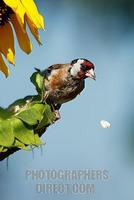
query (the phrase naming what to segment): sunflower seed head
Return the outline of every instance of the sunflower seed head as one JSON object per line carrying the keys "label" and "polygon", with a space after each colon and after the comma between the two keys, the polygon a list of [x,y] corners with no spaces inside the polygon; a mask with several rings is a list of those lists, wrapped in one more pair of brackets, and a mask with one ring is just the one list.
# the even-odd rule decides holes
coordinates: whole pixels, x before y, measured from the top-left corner
{"label": "sunflower seed head", "polygon": [[7,22],[9,21],[11,13],[12,15],[13,13],[13,12],[11,8],[6,5],[3,1],[4,0],[0,0],[0,26],[2,26]]}

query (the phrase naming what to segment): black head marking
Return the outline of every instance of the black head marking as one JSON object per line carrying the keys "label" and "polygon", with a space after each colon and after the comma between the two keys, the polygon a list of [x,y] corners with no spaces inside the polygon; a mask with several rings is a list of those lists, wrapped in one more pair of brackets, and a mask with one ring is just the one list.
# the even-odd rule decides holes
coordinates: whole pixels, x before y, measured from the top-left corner
{"label": "black head marking", "polygon": [[71,61],[71,65],[75,64],[75,62],[76,64],[79,59],[74,59],[76,60]]}
{"label": "black head marking", "polygon": [[88,62],[90,61],[84,58],[79,58],[77,59],[73,59],[75,60],[71,61],[71,65],[75,64],[75,62],[76,64],[78,60],[82,60]]}

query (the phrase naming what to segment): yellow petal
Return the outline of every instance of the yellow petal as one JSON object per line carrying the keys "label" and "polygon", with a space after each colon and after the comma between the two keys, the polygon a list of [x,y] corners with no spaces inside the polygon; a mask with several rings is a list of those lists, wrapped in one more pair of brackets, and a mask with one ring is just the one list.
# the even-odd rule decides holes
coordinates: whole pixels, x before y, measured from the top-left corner
{"label": "yellow petal", "polygon": [[27,33],[26,31],[25,24],[23,25],[23,29],[19,22],[17,17],[15,14],[11,16],[11,21],[13,25],[14,29],[16,33],[20,48],[25,52],[28,54],[32,51],[32,45],[29,38]]}
{"label": "yellow petal", "polygon": [[21,2],[25,9],[26,13],[28,17],[32,21],[36,28],[40,28],[44,29],[44,22],[43,18],[39,13],[35,4],[33,0],[27,0],[29,1],[25,0],[21,0]]}
{"label": "yellow petal", "polygon": [[21,0],[3,0],[5,4],[12,8],[12,9],[16,9],[17,8],[20,1]]}
{"label": "yellow petal", "polygon": [[21,26],[25,25],[24,24],[24,21],[25,9],[22,4],[20,0],[4,0],[5,4],[9,6],[10,8],[11,6],[11,8],[14,12],[16,15]]}
{"label": "yellow petal", "polygon": [[25,10],[23,6],[20,1],[19,1],[18,5],[16,9],[13,9],[13,10],[16,15],[19,22],[22,27],[23,27],[24,23],[24,20]]}
{"label": "yellow petal", "polygon": [[5,74],[6,78],[10,73],[10,72],[3,59],[1,53],[0,56],[0,71],[1,71]]}
{"label": "yellow petal", "polygon": [[11,64],[15,64],[14,59],[15,50],[14,49],[14,38],[12,29],[9,23],[5,23],[5,25],[0,27],[0,52],[4,53],[3,54]]}
{"label": "yellow petal", "polygon": [[40,40],[40,36],[38,32],[38,30],[34,25],[30,19],[26,16],[26,21],[30,29],[30,30],[37,41],[39,45],[43,45],[42,44]]}

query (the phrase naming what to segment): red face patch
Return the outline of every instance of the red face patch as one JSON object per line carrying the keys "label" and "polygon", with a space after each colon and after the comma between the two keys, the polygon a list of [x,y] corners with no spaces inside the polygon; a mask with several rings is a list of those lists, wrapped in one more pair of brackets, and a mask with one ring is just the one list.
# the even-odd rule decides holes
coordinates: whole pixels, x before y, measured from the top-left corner
{"label": "red face patch", "polygon": [[87,68],[92,69],[90,68],[94,69],[94,64],[92,62],[88,61],[84,61],[82,65],[86,66]]}

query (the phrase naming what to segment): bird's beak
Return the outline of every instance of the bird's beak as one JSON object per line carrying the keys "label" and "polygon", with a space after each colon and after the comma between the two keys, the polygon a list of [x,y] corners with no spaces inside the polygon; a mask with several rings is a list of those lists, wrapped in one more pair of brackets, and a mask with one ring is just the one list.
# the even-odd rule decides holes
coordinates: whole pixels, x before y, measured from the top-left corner
{"label": "bird's beak", "polygon": [[88,77],[94,80],[96,80],[96,76],[94,71],[95,70],[91,69],[87,71],[85,75],[87,76],[85,77]]}

